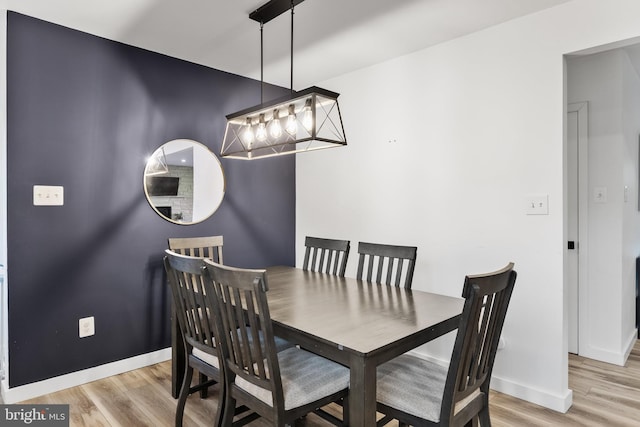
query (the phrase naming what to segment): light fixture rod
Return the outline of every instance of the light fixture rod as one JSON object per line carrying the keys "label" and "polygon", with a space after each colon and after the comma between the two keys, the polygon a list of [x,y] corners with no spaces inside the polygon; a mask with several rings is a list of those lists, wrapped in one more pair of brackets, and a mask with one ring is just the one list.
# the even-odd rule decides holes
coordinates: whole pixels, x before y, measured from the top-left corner
{"label": "light fixture rod", "polygon": [[293,93],[293,54],[294,44],[293,40],[294,34],[294,0],[291,0],[291,31],[290,44],[291,42],[290,49],[290,89],[292,95]]}
{"label": "light fixture rod", "polygon": [[261,88],[261,103],[265,102],[264,101],[263,96],[264,98],[264,61],[263,38],[263,31],[264,23],[260,21],[260,68],[261,74],[260,72]]}
{"label": "light fixture rod", "polygon": [[292,2],[294,6],[303,2],[305,0],[271,0],[249,14],[249,18],[258,22],[266,23],[292,8]]}

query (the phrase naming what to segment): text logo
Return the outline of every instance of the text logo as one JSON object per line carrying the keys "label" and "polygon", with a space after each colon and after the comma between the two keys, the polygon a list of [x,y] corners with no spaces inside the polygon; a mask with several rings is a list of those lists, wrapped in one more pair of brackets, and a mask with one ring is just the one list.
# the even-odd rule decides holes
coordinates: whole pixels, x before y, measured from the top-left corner
{"label": "text logo", "polygon": [[0,427],[24,426],[47,427],[69,427],[69,405],[0,405]]}

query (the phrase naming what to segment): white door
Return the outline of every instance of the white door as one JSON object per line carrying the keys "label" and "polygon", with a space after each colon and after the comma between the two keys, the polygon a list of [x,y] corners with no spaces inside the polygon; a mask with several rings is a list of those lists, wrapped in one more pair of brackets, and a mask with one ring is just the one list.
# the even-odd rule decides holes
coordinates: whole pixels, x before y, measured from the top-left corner
{"label": "white door", "polygon": [[588,115],[587,102],[569,104],[567,111],[567,240],[565,248],[568,289],[568,352],[579,354],[581,329],[581,306],[585,300],[584,292],[579,291],[585,287],[579,285],[586,282],[586,261],[587,245],[586,230],[588,176],[587,171],[587,125]]}

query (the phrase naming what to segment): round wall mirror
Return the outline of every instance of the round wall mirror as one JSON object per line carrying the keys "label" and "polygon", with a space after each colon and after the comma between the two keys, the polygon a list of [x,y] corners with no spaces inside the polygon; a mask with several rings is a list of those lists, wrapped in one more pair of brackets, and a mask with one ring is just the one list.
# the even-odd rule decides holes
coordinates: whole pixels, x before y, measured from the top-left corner
{"label": "round wall mirror", "polygon": [[196,141],[185,139],[178,139],[167,142],[157,149],[148,160],[145,168],[143,186],[147,200],[156,213],[168,221],[182,225],[196,224],[207,219],[217,210],[221,203],[225,192],[225,181],[223,169],[217,157],[204,145]]}

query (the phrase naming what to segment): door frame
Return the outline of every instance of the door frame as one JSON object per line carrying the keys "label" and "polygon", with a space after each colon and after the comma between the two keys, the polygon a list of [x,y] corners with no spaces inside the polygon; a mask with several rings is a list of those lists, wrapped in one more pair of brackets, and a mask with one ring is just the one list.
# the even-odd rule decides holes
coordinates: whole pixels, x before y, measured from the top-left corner
{"label": "door frame", "polygon": [[[578,240],[576,248],[578,255],[577,289],[578,299],[577,303],[578,311],[578,354],[585,354],[588,350],[588,279],[588,204],[589,200],[588,171],[588,101],[567,104],[567,113],[577,113],[577,117],[578,169]],[[569,267],[565,258],[565,268]],[[567,334],[567,344],[570,336]],[[565,170],[569,170],[566,163]],[[567,221],[571,220],[567,217]]]}

